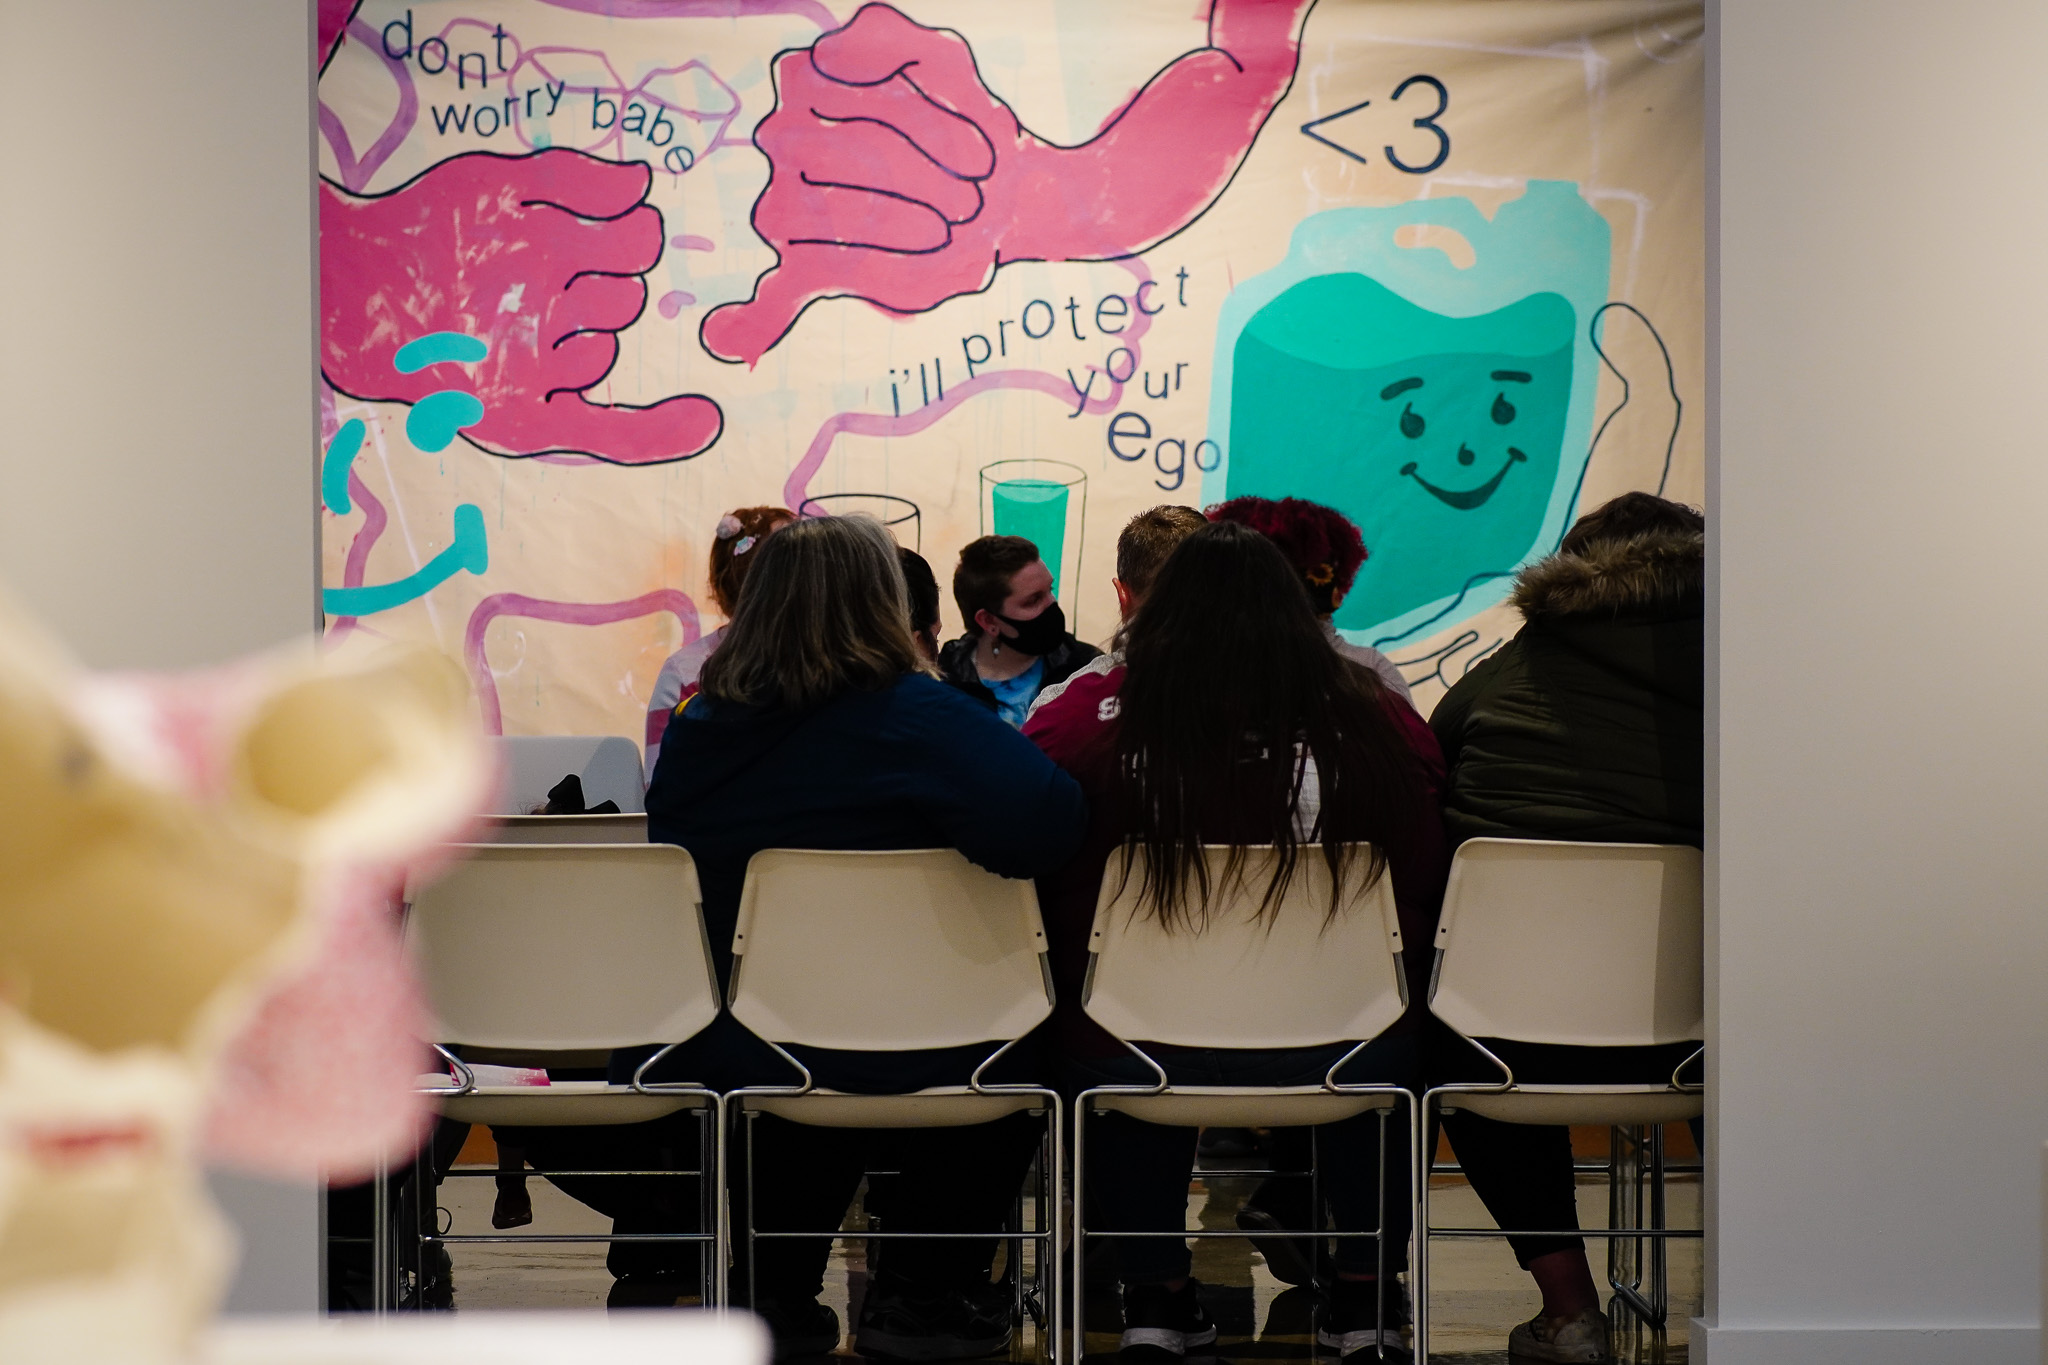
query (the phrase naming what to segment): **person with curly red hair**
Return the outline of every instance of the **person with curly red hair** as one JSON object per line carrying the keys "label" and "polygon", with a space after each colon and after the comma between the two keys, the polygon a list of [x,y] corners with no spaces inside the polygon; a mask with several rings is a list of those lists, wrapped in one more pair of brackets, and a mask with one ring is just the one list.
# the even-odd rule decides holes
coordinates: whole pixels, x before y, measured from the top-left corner
{"label": "person with curly red hair", "polygon": [[1210,520],[1234,522],[1257,530],[1274,542],[1298,572],[1318,617],[1322,620],[1338,653],[1378,674],[1382,681],[1405,700],[1412,700],[1408,684],[1390,660],[1374,647],[1350,643],[1337,633],[1331,619],[1351,588],[1368,554],[1358,527],[1338,510],[1303,499],[1241,496],[1206,509]]}

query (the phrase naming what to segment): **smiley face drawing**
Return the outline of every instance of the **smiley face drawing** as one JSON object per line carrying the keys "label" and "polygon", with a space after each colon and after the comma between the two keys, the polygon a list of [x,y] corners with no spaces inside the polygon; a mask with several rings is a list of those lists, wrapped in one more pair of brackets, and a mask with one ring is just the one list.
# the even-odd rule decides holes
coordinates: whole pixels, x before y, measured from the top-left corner
{"label": "smiley face drawing", "polygon": [[1288,289],[1256,314],[1238,338],[1234,360],[1229,495],[1290,493],[1333,505],[1358,523],[1371,554],[1336,619],[1340,627],[1369,628],[1461,591],[1477,566],[1517,563],[1538,537],[1556,484],[1573,370],[1574,310],[1558,293],[1538,293],[1476,318],[1452,318],[1418,307],[1361,273],[1315,276]]}
{"label": "smiley face drawing", "polygon": [[[1608,298],[1612,235],[1605,221],[1568,181],[1533,181],[1489,215],[1461,197],[1325,210],[1298,223],[1281,263],[1235,287],[1219,318],[1209,431],[1226,450],[1218,469],[1204,475],[1203,501],[1246,495],[1305,498],[1335,507],[1359,524],[1369,556],[1333,622],[1349,639],[1383,648],[1447,629],[1504,598],[1519,566],[1553,550],[1572,514],[1589,455],[1599,362],[1587,328]],[[1464,243],[1464,256],[1416,245],[1418,226]]]}

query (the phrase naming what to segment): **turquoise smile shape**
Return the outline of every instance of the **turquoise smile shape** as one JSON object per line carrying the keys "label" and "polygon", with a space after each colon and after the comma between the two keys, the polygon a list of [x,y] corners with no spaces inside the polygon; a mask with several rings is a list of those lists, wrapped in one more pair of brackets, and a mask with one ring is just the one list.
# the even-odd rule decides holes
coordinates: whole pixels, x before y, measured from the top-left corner
{"label": "turquoise smile shape", "polygon": [[1510,447],[1507,452],[1507,459],[1496,473],[1484,484],[1469,490],[1455,490],[1440,488],[1423,478],[1418,472],[1418,467],[1413,461],[1401,467],[1401,474],[1411,478],[1426,491],[1447,506],[1460,510],[1471,510],[1483,506],[1500,486],[1513,465],[1526,461],[1527,457],[1521,450]]}

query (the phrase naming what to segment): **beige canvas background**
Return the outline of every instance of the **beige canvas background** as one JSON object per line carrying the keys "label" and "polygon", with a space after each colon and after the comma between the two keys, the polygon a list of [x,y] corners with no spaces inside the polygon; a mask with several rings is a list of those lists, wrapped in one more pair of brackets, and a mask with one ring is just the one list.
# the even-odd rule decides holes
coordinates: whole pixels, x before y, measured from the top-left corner
{"label": "beige canvas background", "polygon": [[[1082,303],[1132,290],[1134,264],[1186,298],[1157,317],[1139,349],[1145,369],[1182,365],[1180,388],[1143,406],[1154,433],[1196,443],[1207,431],[1217,314],[1234,285],[1277,266],[1299,221],[1328,208],[1463,195],[1489,215],[1533,179],[1570,181],[1611,226],[1611,297],[1643,310],[1668,346],[1683,413],[1663,476],[1675,416],[1659,354],[1646,332],[1616,322],[1607,350],[1634,387],[1587,469],[1580,508],[1636,487],[1703,501],[1703,21],[1698,4],[1604,0],[1319,0],[1307,19],[1297,77],[1224,195],[1191,227],[1131,263],[1006,265],[988,290],[903,319],[851,298],[817,303],[754,369],[712,361],[697,342],[704,311],[746,294],[775,256],[747,224],[768,165],[751,146],[719,149],[681,176],[657,170],[650,196],[670,234],[709,238],[711,250],[668,250],[647,277],[649,301],[600,392],[607,402],[645,403],[680,392],[714,396],[727,422],[718,444],[694,459],[644,467],[493,457],[461,441],[430,455],[407,444],[403,406],[335,398],[329,424],[362,417],[369,433],[355,471],[391,514],[363,575],[373,585],[409,575],[447,543],[453,508],[467,501],[483,509],[491,548],[486,574],[459,574],[419,599],[368,617],[338,648],[356,649],[381,636],[428,642],[459,659],[477,603],[508,592],[556,603],[615,603],[667,588],[689,595],[707,629],[719,623],[702,589],[712,527],[728,507],[781,501],[786,479],[825,421],[843,411],[889,412],[889,381],[938,356],[956,365],[965,334],[989,335],[1033,298]],[[1086,472],[1085,542],[1064,599],[1080,635],[1102,641],[1117,624],[1109,581],[1116,533],[1131,514],[1162,501],[1204,502],[1194,470],[1170,493],[1153,464],[1112,458],[1105,415],[1081,415],[1042,392],[1002,390],[979,394],[913,437],[839,437],[808,491],[888,492],[920,507],[921,548],[944,582],[958,547],[982,532],[979,469],[999,458],[1045,457]],[[1191,0],[1013,0],[1002,5],[905,0],[898,7],[920,23],[954,28],[971,41],[985,81],[1041,137],[1080,142],[1158,69],[1202,41],[1204,7]],[[501,614],[482,631],[482,654],[507,732],[639,735],[654,675],[685,629],[662,611],[606,625],[571,625]],[[793,16],[610,19],[525,0],[367,0],[357,18],[376,30],[410,11],[418,34],[465,16],[515,32],[522,43],[601,50],[624,76],[694,56],[716,71],[742,101],[732,134],[743,139],[772,106],[768,59],[817,37],[817,25]],[[1361,165],[1298,131],[1423,69],[1457,92],[1444,118],[1455,152],[1434,174],[1404,175],[1376,157]],[[1388,650],[1412,677],[1421,709],[1518,626],[1512,611],[1496,606]],[[324,72],[319,96],[363,148],[388,122],[397,96],[379,55],[350,40]],[[439,135],[425,114],[366,189],[388,190],[457,151],[518,149],[473,136]],[[1010,327],[1007,364],[1061,375],[1104,363],[1104,340],[1074,341],[1063,310],[1058,330],[1034,343]],[[337,586],[363,514],[323,514],[325,583]],[[1595,424],[1622,400],[1621,383],[1602,370]],[[669,290],[695,296],[672,320],[653,306]],[[1458,248],[1421,229],[1402,241],[1420,251]]]}

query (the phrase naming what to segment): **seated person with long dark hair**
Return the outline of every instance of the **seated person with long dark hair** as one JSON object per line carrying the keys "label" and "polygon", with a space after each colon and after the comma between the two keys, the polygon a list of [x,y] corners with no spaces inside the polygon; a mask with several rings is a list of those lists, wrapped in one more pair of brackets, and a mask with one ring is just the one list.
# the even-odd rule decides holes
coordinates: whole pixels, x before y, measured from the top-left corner
{"label": "seated person with long dark hair", "polygon": [[1409,701],[1410,687],[1391,661],[1376,648],[1346,640],[1334,626],[1334,615],[1350,592],[1359,570],[1370,555],[1356,524],[1338,510],[1305,499],[1240,496],[1208,509],[1211,520],[1239,522],[1270,537],[1295,568],[1332,645],[1346,657],[1373,670],[1390,689]]}
{"label": "seated person with long dark hair", "polygon": [[[704,668],[699,693],[670,724],[647,798],[650,839],[683,845],[696,859],[712,949],[723,985],[748,859],[764,848],[863,849],[953,847],[992,872],[1023,879],[1050,871],[1069,858],[1084,832],[1085,808],[1077,784],[987,709],[930,676],[915,644],[898,549],[878,521],[854,516],[799,521],[763,541],[723,643]],[[766,1177],[754,1182],[754,1223],[763,1230],[811,1230],[839,1225],[861,1179],[868,1151],[886,1149],[901,1175],[891,1191],[891,1221],[903,1230],[1001,1229],[1039,1140],[1038,1120],[1022,1114],[979,1127],[891,1132],[807,1128],[767,1116],[758,1119],[752,1146]],[[891,1244],[882,1273],[869,1283],[857,1341],[864,1351],[929,1360],[986,1354],[1008,1341],[1008,1312],[986,1304],[993,1244],[914,1239]],[[816,1300],[830,1247],[822,1240],[780,1239],[757,1244],[751,1299],[776,1333],[779,1355],[831,1349],[840,1340],[835,1314]],[[963,1081],[980,1058],[877,1052],[806,1057],[819,1086],[881,1093]],[[792,1074],[759,1041],[723,1015],[725,1042],[700,1049],[726,1085],[787,1083]]]}
{"label": "seated person with long dark hair", "polygon": [[1020,727],[1041,690],[1064,681],[1101,652],[1070,634],[1054,589],[1054,578],[1033,541],[1021,537],[992,535],[979,538],[963,548],[951,588],[967,632],[940,650],[940,676],[1015,727]]}
{"label": "seated person with long dark hair", "polygon": [[[1334,651],[1294,569],[1270,540],[1248,527],[1223,521],[1192,532],[1174,549],[1126,631],[1124,676],[1116,697],[1095,709],[1095,725],[1065,724],[1037,731],[1051,755],[1080,780],[1092,811],[1087,840],[1073,861],[1039,883],[1060,998],[1054,1024],[1068,1084],[1148,1082],[1151,1073],[1081,1012],[1077,1003],[1098,889],[1125,842],[1139,845],[1164,876],[1144,889],[1141,908],[1178,932],[1196,932],[1200,909],[1190,870],[1203,844],[1269,847],[1332,860],[1341,892],[1390,873],[1407,941],[1430,943],[1447,869],[1437,797],[1442,765],[1429,728],[1373,674]],[[1106,1230],[1144,1231],[1182,1224],[1197,1132],[1109,1115],[1090,1120],[1090,1196]],[[1126,1349],[1136,1357],[1200,1347],[1215,1339],[1183,1238],[1119,1239]],[[1347,1356],[1399,1344],[1399,1294],[1388,1294],[1389,1336],[1381,1337],[1373,1243],[1340,1238],[1331,1304],[1321,1339]],[[1378,1118],[1368,1113],[1322,1129],[1323,1181],[1341,1230],[1368,1230],[1378,1224]],[[1158,1049],[1170,1078],[1186,1083],[1317,1084],[1349,1045],[1293,1053]],[[1411,1081],[1419,1054],[1419,1010],[1414,1009],[1342,1077]],[[1403,1264],[1409,1164],[1404,1141],[1388,1154],[1387,1268]],[[1427,976],[1427,955],[1410,967],[1411,997],[1420,1005]],[[1374,845],[1372,862],[1340,856],[1355,841]]]}
{"label": "seated person with long dark hair", "polygon": [[[1559,553],[1521,571],[1512,600],[1525,617],[1523,630],[1449,689],[1430,719],[1450,766],[1444,820],[1453,844],[1477,837],[1703,845],[1704,517],[1695,510],[1643,492],[1624,494],[1579,520],[1563,539]],[[1480,1197],[1503,1227],[1577,1228],[1569,1130],[1505,1124],[1462,1113],[1445,1120],[1446,1130]],[[1518,1358],[1566,1362],[1609,1360],[1608,1331],[1581,1238],[1511,1238],[1512,1249],[1543,1292],[1543,1311],[1514,1330],[1509,1349]],[[1685,1059],[1692,1045],[1681,1045],[1644,1058],[1575,1055],[1617,1050],[1526,1048],[1505,1057],[1521,1077],[1560,1082],[1659,1078]]]}

